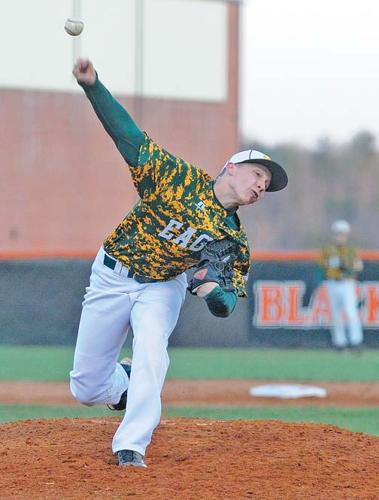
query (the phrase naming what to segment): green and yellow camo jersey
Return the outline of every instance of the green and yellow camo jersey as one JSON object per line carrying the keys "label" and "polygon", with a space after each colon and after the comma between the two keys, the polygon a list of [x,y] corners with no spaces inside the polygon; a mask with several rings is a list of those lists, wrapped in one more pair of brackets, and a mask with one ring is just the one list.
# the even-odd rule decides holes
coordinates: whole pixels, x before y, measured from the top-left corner
{"label": "green and yellow camo jersey", "polygon": [[227,220],[230,215],[219,203],[213,192],[213,181],[207,173],[165,151],[145,135],[145,140],[140,149],[137,165],[129,168],[140,199],[131,211],[111,234],[104,240],[104,247],[107,252],[133,270],[136,274],[158,280],[169,280],[198,263],[201,250],[210,240],[228,238],[239,243],[239,254],[234,266],[235,276],[233,285],[240,297],[246,295],[246,278],[250,265],[248,241],[244,230],[240,228],[233,229],[227,225]]}
{"label": "green and yellow camo jersey", "polygon": [[[128,165],[140,199],[130,212],[104,242],[106,252],[129,267],[135,274],[155,280],[169,280],[182,273],[199,262],[201,250],[210,240],[229,237],[239,245],[239,255],[234,264],[235,275],[233,284],[237,295],[246,296],[246,280],[250,262],[250,253],[247,238],[236,213],[232,213],[221,206],[213,193],[213,181],[207,173],[165,151],[140,130],[128,113],[113,97],[97,78],[95,84],[82,86],[96,113]],[[214,291],[205,297],[208,303],[222,301],[231,311],[235,306],[234,293]]]}
{"label": "green and yellow camo jersey", "polygon": [[354,247],[346,245],[342,245],[328,244],[321,251],[319,262],[324,272],[326,279],[336,280],[349,279],[355,279],[357,273],[355,267],[358,258],[356,250]]}

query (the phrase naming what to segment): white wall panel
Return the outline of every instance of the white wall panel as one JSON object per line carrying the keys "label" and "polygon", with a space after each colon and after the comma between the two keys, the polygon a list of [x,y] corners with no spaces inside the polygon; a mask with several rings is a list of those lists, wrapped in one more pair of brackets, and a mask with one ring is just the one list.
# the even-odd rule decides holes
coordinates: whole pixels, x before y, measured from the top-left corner
{"label": "white wall panel", "polygon": [[[2,67],[0,74],[0,87],[22,88],[81,92],[71,74],[74,57],[79,54],[92,59],[102,79],[113,92],[127,94],[140,93],[147,96],[181,99],[223,101],[227,94],[227,30],[228,20],[227,3],[221,0],[106,0],[12,0],[0,0],[2,27],[0,34],[0,55]],[[85,25],[83,33],[78,37],[71,37],[64,32],[63,26],[67,17],[74,17],[73,4],[78,6]]]}
{"label": "white wall panel", "polygon": [[1,23],[0,38],[0,58],[1,62],[0,87],[8,87],[50,89],[66,89],[72,86],[71,78],[72,40],[64,31],[63,26],[66,19],[71,14],[72,0],[0,0]]}
{"label": "white wall panel", "polygon": [[205,0],[144,0],[144,38],[143,91],[144,95],[190,99],[211,100],[219,101],[225,99],[227,94],[227,6],[223,1]]}
{"label": "white wall panel", "polygon": [[116,93],[133,93],[135,88],[135,62],[134,58],[135,50],[135,0],[82,0],[81,7],[83,20],[85,21],[86,27],[81,38],[80,51],[81,55],[90,57],[104,82],[108,86]]}

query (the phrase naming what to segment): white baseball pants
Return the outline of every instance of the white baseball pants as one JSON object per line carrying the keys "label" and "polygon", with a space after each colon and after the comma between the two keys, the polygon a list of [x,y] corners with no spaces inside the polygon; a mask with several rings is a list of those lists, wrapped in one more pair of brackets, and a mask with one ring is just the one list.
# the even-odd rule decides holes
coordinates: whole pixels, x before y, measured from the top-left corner
{"label": "white baseball pants", "polygon": [[[170,281],[141,284],[132,278],[127,277],[128,269],[118,262],[114,270],[103,265],[105,251],[101,248],[92,266],[90,286],[86,288],[75,353],[73,368],[70,374],[70,384],[71,392],[77,400],[86,405],[118,403],[123,392],[128,388],[127,406],[124,417],[113,439],[112,448],[114,453],[122,449],[134,450],[144,455],[154,430],[160,421],[161,411],[161,392],[169,363],[167,351],[168,339],[177,322],[180,310],[185,298],[187,283],[186,275],[182,274]],[[130,325],[134,332],[132,369],[130,380],[121,366],[117,361],[126,338]]]}
{"label": "white baseball pants", "polygon": [[[332,316],[332,341],[334,346],[339,347],[345,347],[350,343],[351,346],[356,346],[362,343],[363,339],[363,335],[361,323],[358,312],[356,292],[356,282],[351,279],[341,280],[342,281],[332,280],[327,280],[327,286]],[[345,326],[345,318],[347,322],[348,336]]]}

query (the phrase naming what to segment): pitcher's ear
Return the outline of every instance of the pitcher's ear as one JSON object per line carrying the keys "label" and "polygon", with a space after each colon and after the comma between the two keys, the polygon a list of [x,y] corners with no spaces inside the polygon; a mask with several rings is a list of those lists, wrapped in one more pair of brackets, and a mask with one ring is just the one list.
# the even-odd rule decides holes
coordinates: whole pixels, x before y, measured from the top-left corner
{"label": "pitcher's ear", "polygon": [[226,173],[229,175],[233,175],[237,167],[237,165],[231,162],[228,162],[225,167]]}

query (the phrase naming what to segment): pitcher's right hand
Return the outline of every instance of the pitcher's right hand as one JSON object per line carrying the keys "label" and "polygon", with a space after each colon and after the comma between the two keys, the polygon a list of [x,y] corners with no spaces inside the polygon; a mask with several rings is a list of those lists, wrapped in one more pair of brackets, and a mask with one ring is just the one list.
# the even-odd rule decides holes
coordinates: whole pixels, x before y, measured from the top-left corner
{"label": "pitcher's right hand", "polygon": [[87,85],[92,85],[95,83],[97,75],[92,62],[87,59],[83,59],[79,58],[75,64],[72,72],[75,77],[79,83],[83,83]]}

